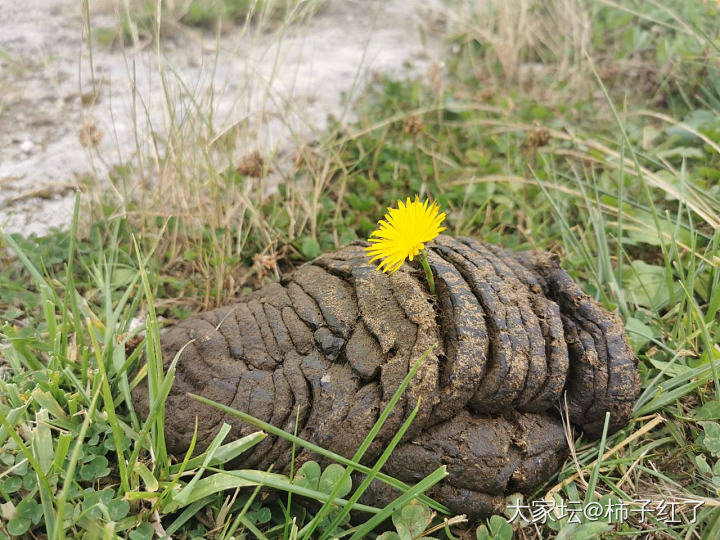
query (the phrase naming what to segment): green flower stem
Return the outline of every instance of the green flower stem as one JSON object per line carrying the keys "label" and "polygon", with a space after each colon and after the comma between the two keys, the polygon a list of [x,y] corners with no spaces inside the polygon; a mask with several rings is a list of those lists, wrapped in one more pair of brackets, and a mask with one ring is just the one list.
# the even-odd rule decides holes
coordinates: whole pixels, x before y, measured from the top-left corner
{"label": "green flower stem", "polygon": [[433,274],[428,262],[425,250],[421,250],[418,257],[425,271],[426,277],[429,287],[430,293],[434,296],[436,293],[434,278]]}

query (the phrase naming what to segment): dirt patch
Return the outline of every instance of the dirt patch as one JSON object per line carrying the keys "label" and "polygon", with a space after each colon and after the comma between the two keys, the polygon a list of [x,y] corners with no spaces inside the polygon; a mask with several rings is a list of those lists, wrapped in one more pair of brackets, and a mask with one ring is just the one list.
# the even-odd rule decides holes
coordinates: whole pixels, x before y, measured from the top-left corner
{"label": "dirt patch", "polygon": [[[400,0],[328,0],[313,18],[280,31],[255,28],[230,28],[217,41],[214,34],[179,30],[164,40],[161,59],[169,80],[168,87],[163,88],[154,44],[137,49],[93,45],[92,62],[95,78],[91,77],[91,58],[83,23],[83,3],[72,0],[31,0],[27,2],[0,1],[0,161],[0,222],[11,232],[44,234],[50,227],[67,225],[71,217],[75,188],[92,179],[105,179],[114,164],[136,163],[137,154],[153,156],[152,129],[161,139],[169,124],[165,90],[169,91],[174,108],[186,112],[199,102],[206,104],[220,133],[235,126],[244,126],[237,145],[241,154],[249,154],[258,149],[263,156],[290,156],[294,147],[325,127],[328,115],[349,119],[343,95],[356,96],[371,73],[424,74],[441,53],[441,43],[428,28],[434,19],[432,14],[442,9],[440,1]],[[111,27],[117,24],[111,13],[100,11],[92,13],[92,27]]]}
{"label": "dirt patch", "polygon": [[[478,517],[501,510],[506,493],[532,491],[553,475],[567,455],[566,441],[558,410],[562,395],[567,392],[570,420],[593,438],[601,433],[606,412],[610,412],[610,433],[626,425],[640,387],[636,358],[627,344],[620,320],[583,293],[553,257],[535,253],[515,254],[471,239],[440,236],[430,249],[428,259],[436,277],[438,296],[428,295],[421,268],[407,264],[390,277],[373,269],[359,242],[305,264],[281,283],[261,288],[238,304],[198,315],[170,328],[161,340],[165,365],[190,341],[179,362],[175,385],[167,401],[166,434],[169,449],[181,456],[189,446],[196,415],[199,419],[198,449],[207,447],[223,421],[233,425],[232,437],[240,437],[255,429],[186,397],[186,392],[197,393],[251,414],[349,458],[362,441],[416,359],[437,343],[363,460],[372,463],[421,398],[419,414],[384,469],[406,482],[415,482],[445,463],[450,477],[430,493],[454,511]],[[290,454],[286,442],[270,436],[241,460],[243,466],[286,470]],[[394,494],[378,484],[364,498],[379,505]],[[134,395],[140,413],[147,414],[147,391],[140,385]],[[320,458],[303,450],[298,461]]]}

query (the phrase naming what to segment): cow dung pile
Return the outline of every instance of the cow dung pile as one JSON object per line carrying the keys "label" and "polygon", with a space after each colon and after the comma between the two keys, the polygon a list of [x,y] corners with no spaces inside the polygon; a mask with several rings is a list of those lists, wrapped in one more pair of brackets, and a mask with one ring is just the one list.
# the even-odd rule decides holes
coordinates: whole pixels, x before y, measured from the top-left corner
{"label": "cow dung pile", "polygon": [[[169,450],[181,456],[190,445],[197,416],[199,429],[196,450],[206,448],[224,421],[232,425],[231,438],[244,436],[257,429],[187,396],[191,392],[245,412],[348,458],[355,452],[416,360],[436,343],[362,461],[371,465],[422,397],[418,414],[383,471],[412,484],[443,464],[450,475],[427,494],[456,512],[479,518],[502,510],[506,493],[533,491],[555,473],[567,456],[567,443],[560,416],[560,405],[566,398],[570,421],[592,438],[602,434],[606,412],[610,412],[610,433],[626,425],[640,387],[636,359],[626,341],[621,321],[584,293],[551,255],[533,252],[515,253],[468,238],[439,237],[426,248],[438,293],[430,296],[421,266],[409,262],[389,277],[371,266],[360,242],[302,265],[282,282],[263,287],[236,304],[196,315],[170,328],[161,338],[165,367],[183,346],[174,384],[166,403],[166,439]],[[289,443],[271,435],[238,459],[237,466],[288,471],[291,454]],[[363,502],[380,505],[398,495],[378,481],[363,496]],[[140,414],[147,415],[148,391],[143,383],[133,393]],[[297,462],[320,457],[302,449]]]}

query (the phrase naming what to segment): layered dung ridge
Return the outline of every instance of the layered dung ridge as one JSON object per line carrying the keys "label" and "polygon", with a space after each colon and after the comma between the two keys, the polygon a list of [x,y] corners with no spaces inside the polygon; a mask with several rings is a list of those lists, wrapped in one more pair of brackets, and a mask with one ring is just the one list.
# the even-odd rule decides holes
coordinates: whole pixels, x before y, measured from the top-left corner
{"label": "layered dung ridge", "polygon": [[[539,253],[514,253],[468,238],[441,236],[426,250],[437,285],[437,296],[429,295],[422,269],[408,263],[389,276],[371,266],[360,242],[306,263],[280,283],[262,287],[236,304],[196,315],[168,329],[161,340],[165,368],[184,346],[173,387],[166,403],[166,437],[169,450],[179,455],[188,450],[198,416],[197,450],[206,448],[224,421],[232,425],[231,437],[238,438],[257,429],[186,396],[190,391],[252,415],[332,451],[351,458],[417,358],[436,343],[363,459],[372,464],[421,398],[419,413],[383,470],[411,484],[444,464],[450,476],[428,493],[454,511],[478,517],[502,510],[505,493],[533,491],[553,474],[566,458],[567,444],[558,408],[565,393],[570,421],[594,438],[602,432],[606,412],[610,412],[610,433],[627,424],[640,387],[636,360],[625,338],[622,322],[585,294],[551,256]],[[271,435],[238,460],[237,466],[288,471],[291,452],[288,443]],[[398,494],[378,482],[362,497],[367,503],[382,504]],[[140,414],[147,415],[148,391],[143,383],[132,394]],[[320,457],[300,449],[297,462]]]}

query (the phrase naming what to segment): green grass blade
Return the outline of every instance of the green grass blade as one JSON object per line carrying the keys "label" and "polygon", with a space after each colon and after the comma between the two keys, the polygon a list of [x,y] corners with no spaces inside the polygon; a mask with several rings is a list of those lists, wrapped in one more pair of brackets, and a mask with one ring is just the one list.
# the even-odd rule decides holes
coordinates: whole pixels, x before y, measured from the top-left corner
{"label": "green grass blade", "polygon": [[[267,434],[260,432],[256,432],[220,446],[214,451],[206,466],[214,466],[227,463],[233,460],[240,455],[256,445],[266,438]],[[208,451],[206,451],[196,457],[189,459],[183,468],[186,470],[191,470],[202,465],[208,456]],[[170,471],[171,474],[179,474],[182,464],[176,464],[171,466]]]}
{"label": "green grass blade", "polygon": [[[360,462],[365,453],[394,409],[409,384],[429,354],[435,349],[436,345],[433,345],[419,358],[408,372],[388,403],[367,435],[351,459],[354,462]],[[301,538],[309,538],[318,526],[331,510],[331,505],[323,505],[310,523],[300,531]],[[351,475],[352,469],[347,467],[343,474],[337,482],[330,494],[330,500],[334,499],[338,494],[343,485]],[[331,532],[334,527],[330,527]]]}
{"label": "green grass blade", "polygon": [[213,458],[216,451],[230,431],[232,426],[224,422],[219,431],[209,446],[201,465],[193,477],[174,498],[177,503],[184,505],[190,498],[195,486],[199,481],[201,477]]}
{"label": "green grass blade", "polygon": [[445,466],[441,466],[416,485],[410,488],[381,511],[371,518],[359,529],[352,535],[351,540],[358,540],[364,538],[384,521],[392,516],[393,512],[402,507],[444,479],[448,474]]}
{"label": "green grass blade", "polygon": [[63,528],[65,507],[74,478],[76,467],[82,451],[83,442],[90,426],[95,413],[102,388],[101,380],[99,382],[100,374],[95,376],[94,389],[87,413],[79,432],[75,440],[75,445],[65,472],[65,478],[62,489],[57,498],[56,506],[57,508],[57,522],[59,525],[56,529],[56,535],[49,537],[53,539],[58,538],[62,539],[65,538],[65,532]]}
{"label": "green grass blade", "polygon": [[87,323],[88,331],[95,354],[98,370],[100,374],[104,406],[108,417],[108,423],[111,427],[115,449],[122,493],[130,490],[128,472],[122,442],[125,437],[117,417],[104,360],[104,352],[100,349],[92,322],[88,319]]}
{"label": "green grass blade", "polygon": [[390,441],[381,455],[373,466],[370,473],[368,473],[350,498],[347,505],[341,509],[341,510],[328,527],[326,532],[320,539],[326,538],[329,533],[335,529],[350,512],[355,504],[373,481],[396,447],[397,446],[419,411],[420,405],[420,400],[403,424]]}
{"label": "green grass blade", "polygon": [[[340,498],[330,499],[329,494],[296,485],[285,476],[281,474],[255,470],[239,470],[225,471],[208,466],[208,470],[218,474],[203,479],[198,483],[199,487],[197,493],[210,492],[216,492],[231,488],[262,485],[283,491],[290,491],[295,494],[322,502],[330,502],[335,505],[342,506],[347,504],[347,500]],[[359,511],[375,514],[382,510],[371,506],[358,504],[354,508]],[[208,481],[212,477],[212,482]]]}
{"label": "green grass blade", "polygon": [[[218,409],[258,428],[268,433],[282,438],[297,445],[324,456],[341,464],[352,468],[360,472],[367,474],[371,472],[371,468],[358,463],[286,432],[270,424],[252,416],[196,394],[188,393],[188,396],[200,402]],[[410,486],[403,482],[383,473],[378,473],[376,478],[401,491],[407,490]],[[450,510],[436,501],[423,495],[420,500],[435,510],[449,514]]]}

